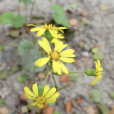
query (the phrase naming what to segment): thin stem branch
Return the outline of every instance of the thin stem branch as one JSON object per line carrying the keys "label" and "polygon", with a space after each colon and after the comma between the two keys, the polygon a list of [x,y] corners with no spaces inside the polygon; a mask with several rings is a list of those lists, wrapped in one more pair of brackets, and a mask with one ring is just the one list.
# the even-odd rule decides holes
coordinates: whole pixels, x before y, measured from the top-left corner
{"label": "thin stem branch", "polygon": [[71,85],[71,83],[68,84],[56,90],[59,91]]}
{"label": "thin stem branch", "polygon": [[73,72],[74,71],[68,73],[86,73],[86,71],[75,71]]}
{"label": "thin stem branch", "polygon": [[32,87],[33,82],[34,84],[35,78],[35,70],[36,66],[34,66],[32,75],[32,79],[30,83],[30,90]]}
{"label": "thin stem branch", "polygon": [[45,81],[43,86],[45,86],[46,82],[48,78],[50,70],[49,72],[48,70],[45,76]]}
{"label": "thin stem branch", "polygon": [[18,15],[20,15],[20,0],[18,0]]}
{"label": "thin stem branch", "polygon": [[57,88],[57,84],[54,77],[54,74],[51,72],[53,80],[55,84],[56,88]]}
{"label": "thin stem branch", "polygon": [[30,13],[30,19],[29,23],[30,23],[32,19],[32,15],[35,3],[36,3],[36,0],[34,0],[33,5],[32,3],[32,7]]}

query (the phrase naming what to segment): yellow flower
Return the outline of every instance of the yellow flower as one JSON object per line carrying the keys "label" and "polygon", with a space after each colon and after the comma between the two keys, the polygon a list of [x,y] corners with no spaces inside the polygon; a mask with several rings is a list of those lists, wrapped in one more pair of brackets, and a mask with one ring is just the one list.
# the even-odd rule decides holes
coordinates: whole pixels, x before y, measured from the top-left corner
{"label": "yellow flower", "polygon": [[102,72],[103,68],[102,68],[99,60],[98,59],[96,63],[95,61],[96,66],[96,70],[95,74],[96,76],[95,80],[91,83],[91,85],[95,85],[97,82],[98,81],[99,81],[101,77],[102,79]]}
{"label": "yellow flower", "polygon": [[35,62],[35,65],[41,67],[44,65],[50,60],[52,61],[52,67],[55,73],[58,73],[60,76],[61,72],[61,68],[67,75],[68,73],[68,71],[65,65],[61,62],[59,61],[65,61],[63,62],[71,63],[75,61],[73,58],[69,58],[69,57],[73,57],[77,56],[74,54],[73,55],[74,51],[73,49],[69,49],[62,51],[66,46],[68,46],[67,44],[63,44],[63,42],[59,41],[55,46],[54,50],[51,50],[51,48],[47,39],[45,38],[44,37],[42,41],[38,41],[39,45],[48,53],[48,57],[42,58],[40,59]]}
{"label": "yellow flower", "polygon": [[42,96],[40,96],[38,92],[38,87],[36,82],[35,85],[34,83],[32,87],[33,93],[32,90],[31,92],[29,88],[25,86],[24,88],[24,92],[27,98],[35,100],[35,102],[31,103],[32,106],[36,106],[36,104],[38,108],[39,106],[39,109],[43,108],[43,105],[48,103],[52,103],[55,102],[57,97],[59,97],[60,94],[57,92],[56,93],[56,88],[54,87],[53,86],[51,90],[49,90],[49,86],[47,85],[45,85]]}
{"label": "yellow flower", "polygon": [[65,37],[61,35],[63,34],[57,34],[57,32],[54,33],[56,34],[52,34],[53,38],[51,42],[52,43],[54,43],[56,45],[59,41],[59,39],[64,39]]}
{"label": "yellow flower", "polygon": [[62,29],[69,29],[65,27],[58,27],[52,26],[52,24],[47,25],[47,24],[46,22],[43,26],[39,27],[35,25],[31,24],[28,24],[28,26],[35,26],[35,28],[33,28],[29,31],[34,32],[38,31],[37,36],[37,37],[41,36],[47,29],[51,34],[56,34],[55,31],[56,33],[59,29],[62,33],[64,33]]}

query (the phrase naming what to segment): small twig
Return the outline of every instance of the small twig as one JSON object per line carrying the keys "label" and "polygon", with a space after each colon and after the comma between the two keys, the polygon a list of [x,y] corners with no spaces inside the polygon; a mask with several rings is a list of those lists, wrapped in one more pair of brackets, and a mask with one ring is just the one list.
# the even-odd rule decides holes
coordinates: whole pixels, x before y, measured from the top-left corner
{"label": "small twig", "polygon": [[71,85],[71,83],[68,84],[56,90],[59,91]]}
{"label": "small twig", "polygon": [[29,23],[30,23],[32,19],[32,15],[34,7],[36,0],[34,0],[33,5],[32,3],[32,7],[30,13],[30,19]]}
{"label": "small twig", "polygon": [[48,78],[50,70],[49,72],[48,70],[45,76],[45,81],[43,86],[45,86],[46,82]]}

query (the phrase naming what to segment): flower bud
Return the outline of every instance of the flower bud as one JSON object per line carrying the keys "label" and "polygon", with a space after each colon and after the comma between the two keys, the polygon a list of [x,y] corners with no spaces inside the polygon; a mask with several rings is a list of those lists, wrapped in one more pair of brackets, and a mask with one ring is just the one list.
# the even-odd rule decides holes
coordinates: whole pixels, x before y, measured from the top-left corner
{"label": "flower bud", "polygon": [[86,75],[89,76],[96,76],[96,69],[87,69],[86,71]]}

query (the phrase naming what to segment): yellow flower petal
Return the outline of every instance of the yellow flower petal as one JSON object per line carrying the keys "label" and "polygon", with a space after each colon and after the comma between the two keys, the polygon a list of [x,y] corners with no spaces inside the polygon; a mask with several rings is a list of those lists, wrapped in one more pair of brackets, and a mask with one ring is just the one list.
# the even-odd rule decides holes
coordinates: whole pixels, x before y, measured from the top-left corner
{"label": "yellow flower petal", "polygon": [[74,53],[74,50],[72,49],[68,49],[63,51],[59,54],[62,56],[67,55]]}
{"label": "yellow flower petal", "polygon": [[65,54],[67,55],[61,55],[61,57],[76,57],[76,55],[74,54],[67,54],[69,55]]}
{"label": "yellow flower petal", "polygon": [[33,97],[36,97],[30,90],[29,88],[25,86],[24,89],[25,92],[29,95]]}
{"label": "yellow flower petal", "polygon": [[30,30],[31,32],[35,32],[41,29],[39,28],[41,27],[34,27],[36,28],[31,28]]}
{"label": "yellow flower petal", "polygon": [[47,85],[45,85],[43,93],[43,96],[47,95],[46,94],[49,90],[49,86]]}
{"label": "yellow flower petal", "polygon": [[56,92],[58,93],[56,93],[51,97],[46,100],[50,100],[50,101],[57,98],[58,96],[59,98],[60,93]]}
{"label": "yellow flower petal", "polygon": [[31,103],[32,106],[36,106],[37,104],[37,102],[35,102]]}
{"label": "yellow flower petal", "polygon": [[56,62],[56,68],[57,68],[56,72],[60,75],[61,74],[60,63],[61,62]]}
{"label": "yellow flower petal", "polygon": [[52,50],[51,49],[48,45],[49,44],[47,44],[42,41],[38,41],[39,45],[48,53]]}
{"label": "yellow flower petal", "polygon": [[41,36],[45,31],[47,29],[41,29],[41,27],[37,34],[37,37]]}
{"label": "yellow flower petal", "polygon": [[60,62],[60,67],[63,71],[64,72],[67,74],[68,74],[68,70],[64,64]]}
{"label": "yellow flower petal", "polygon": [[63,46],[62,44],[62,47],[58,49],[58,52],[62,51],[64,48],[68,46],[68,44],[64,44]]}
{"label": "yellow flower petal", "polygon": [[33,84],[32,88],[34,93],[36,96],[37,98],[38,96],[38,87],[36,82],[35,84]]}
{"label": "yellow flower petal", "polygon": [[31,96],[25,92],[26,97],[30,99],[34,99],[36,98]]}
{"label": "yellow flower petal", "polygon": [[41,67],[46,64],[49,60],[51,58],[46,57],[44,58],[42,58],[38,60],[34,63],[35,65]]}
{"label": "yellow flower petal", "polygon": [[39,104],[36,106],[40,108],[39,109],[43,108],[43,104]]}
{"label": "yellow flower petal", "polygon": [[55,45],[54,51],[58,51],[61,47],[62,49],[63,43],[63,42],[59,41],[57,45]]}
{"label": "yellow flower petal", "polygon": [[56,88],[54,87],[46,94],[45,98],[49,98],[50,97],[56,92]]}
{"label": "yellow flower petal", "polygon": [[97,81],[97,76],[95,79],[91,84],[91,85],[95,85],[96,84],[98,80]]}
{"label": "yellow flower petal", "polygon": [[54,59],[52,62],[52,67],[55,73],[57,72],[57,68],[56,61]]}
{"label": "yellow flower petal", "polygon": [[49,29],[49,33],[50,32],[52,36],[57,34],[57,31]]}
{"label": "yellow flower petal", "polygon": [[26,25],[29,26],[35,26],[37,25],[31,24]]}
{"label": "yellow flower petal", "polygon": [[59,59],[65,62],[70,63],[71,63],[75,61],[73,58],[68,58],[62,57]]}
{"label": "yellow flower petal", "polygon": [[56,101],[56,99],[50,100],[47,99],[47,103],[52,103]]}
{"label": "yellow flower petal", "polygon": [[43,42],[46,46],[46,49],[47,47],[50,53],[51,49],[51,48],[49,43],[47,39],[45,37],[43,38]]}

